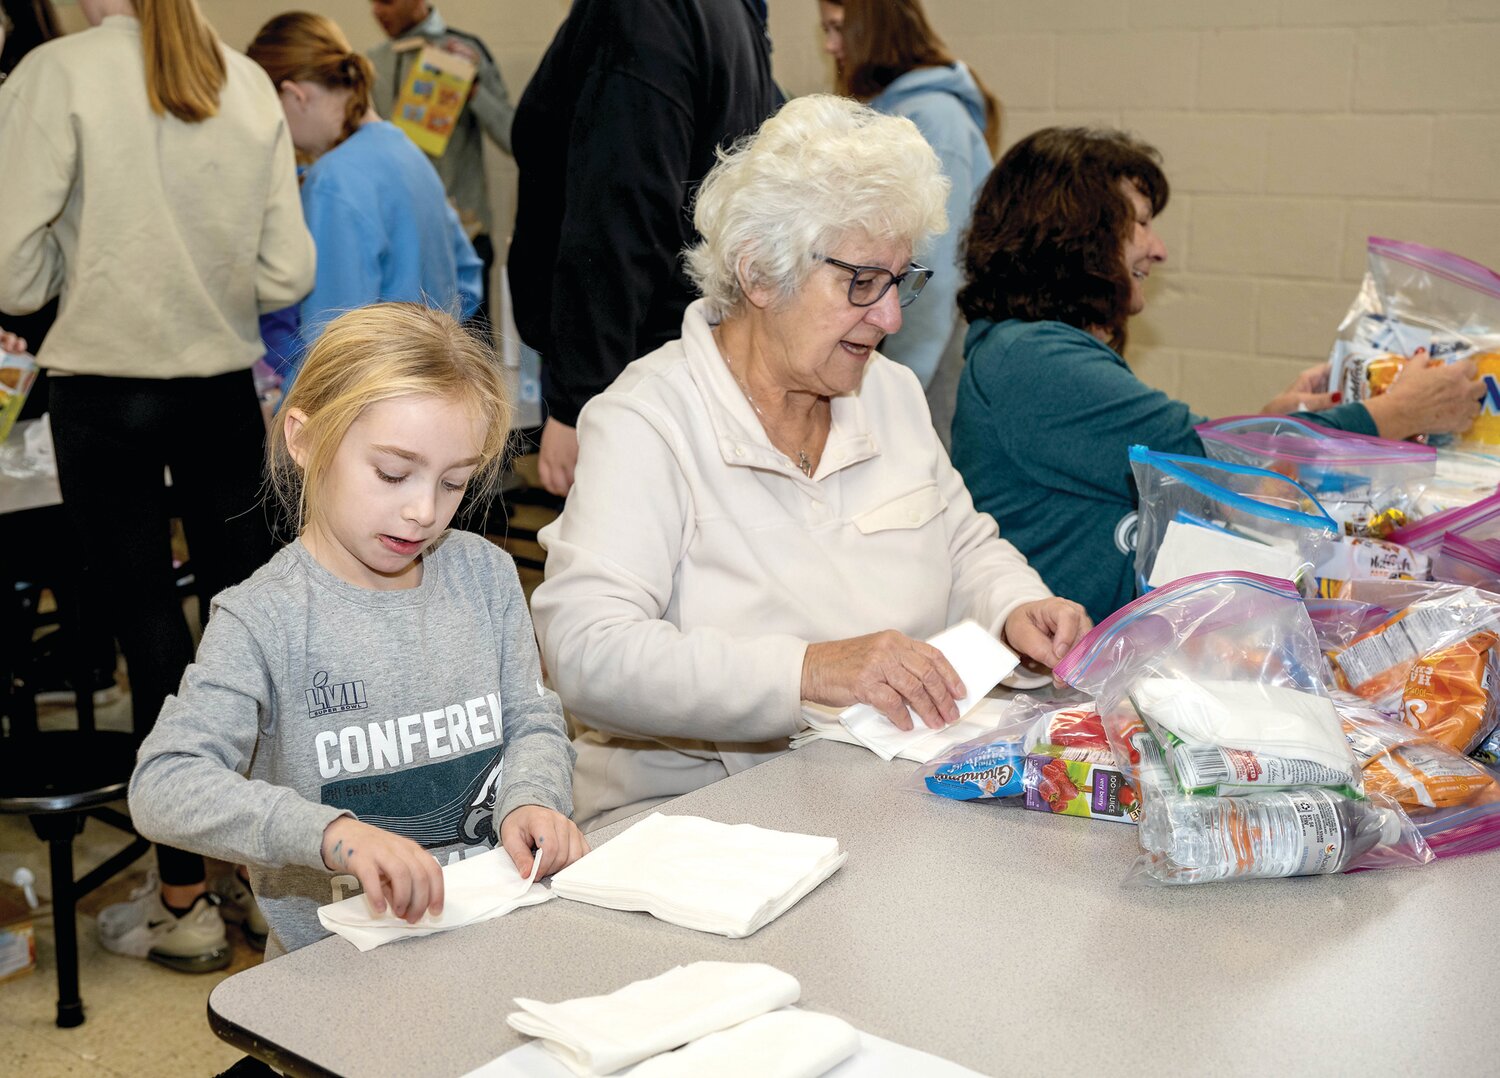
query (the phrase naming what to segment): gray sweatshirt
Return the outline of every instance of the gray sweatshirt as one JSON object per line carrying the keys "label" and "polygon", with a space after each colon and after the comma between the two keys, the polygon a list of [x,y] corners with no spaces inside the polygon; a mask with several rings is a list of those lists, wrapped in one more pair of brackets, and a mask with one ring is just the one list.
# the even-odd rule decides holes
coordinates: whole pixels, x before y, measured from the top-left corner
{"label": "gray sweatshirt", "polygon": [[444,864],[493,847],[504,816],[521,805],[537,804],[570,814],[572,753],[557,696],[543,687],[532,625],[512,560],[490,542],[469,533],[449,532],[427,556],[418,588],[376,592],[341,581],[317,563],[299,540],[280,552],[247,581],[218,595],[197,656],[140,751],[128,798],[139,832],[160,842],[251,866],[252,886],[271,928],[270,956],[325,937],[315,910],[361,889],[354,876],[330,874],[320,856],[323,831],[343,813],[415,840]]}

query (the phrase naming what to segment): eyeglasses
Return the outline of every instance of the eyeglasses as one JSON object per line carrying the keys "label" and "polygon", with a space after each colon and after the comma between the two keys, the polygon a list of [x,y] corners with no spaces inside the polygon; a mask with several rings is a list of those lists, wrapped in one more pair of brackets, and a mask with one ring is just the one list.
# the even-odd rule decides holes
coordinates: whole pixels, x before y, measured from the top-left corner
{"label": "eyeglasses", "polygon": [[892,285],[896,286],[899,305],[904,308],[910,305],[921,293],[934,272],[915,262],[910,263],[906,272],[896,275],[884,267],[852,264],[826,256],[821,261],[851,273],[848,291],[849,302],[856,307],[869,307],[880,301]]}

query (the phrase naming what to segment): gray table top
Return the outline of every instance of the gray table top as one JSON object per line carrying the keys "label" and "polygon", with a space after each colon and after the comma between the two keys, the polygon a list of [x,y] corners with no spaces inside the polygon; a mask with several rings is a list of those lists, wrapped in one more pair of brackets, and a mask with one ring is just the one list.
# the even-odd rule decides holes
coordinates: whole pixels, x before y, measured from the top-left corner
{"label": "gray table top", "polygon": [[[1495,1015],[1500,989],[1500,852],[1397,871],[1169,889],[1120,886],[1138,850],[1132,826],[1048,817],[991,802],[953,802],[900,788],[914,767],[841,744],[818,743],[676,800],[663,811],[839,837],[850,858],[842,869],[779,919],[746,940],[728,940],[631,914],[558,899],[456,932],[391,944],[367,954],[334,937],[227,979],[210,996],[210,1019],[221,1036],[291,1070],[356,1075],[462,1074],[523,1042],[502,1020],[518,994],[550,1002],[603,993],[684,962],[706,959],[768,962],[799,978],[804,1006],[840,1016],[861,1029],[999,1076],[1101,1069],[1111,1075],[1206,1075],[1495,1073]],[[626,826],[619,823],[590,837],[596,844]]]}

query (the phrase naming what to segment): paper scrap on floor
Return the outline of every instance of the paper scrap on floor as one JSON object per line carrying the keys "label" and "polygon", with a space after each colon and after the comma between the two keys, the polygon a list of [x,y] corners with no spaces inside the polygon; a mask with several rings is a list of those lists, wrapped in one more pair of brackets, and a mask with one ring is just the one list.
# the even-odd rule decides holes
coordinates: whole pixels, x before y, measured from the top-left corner
{"label": "paper scrap on floor", "polygon": [[[961,717],[978,705],[1001,680],[1019,665],[1019,658],[976,622],[966,619],[926,641],[943,653],[963,681],[967,694],[956,706]],[[879,711],[867,704],[856,704],[839,713],[841,723],[857,741],[887,761],[906,751],[924,748],[943,731],[926,727],[917,713],[907,708],[914,727],[909,731],[900,731]]]}
{"label": "paper scrap on floor", "polygon": [[1202,573],[1230,571],[1248,571],[1276,578],[1294,579],[1305,561],[1296,550],[1281,546],[1268,545],[1221,530],[1173,520],[1169,521],[1156,555],[1148,582],[1149,587],[1156,588],[1181,578]]}
{"label": "paper scrap on floor", "polygon": [[428,913],[412,925],[389,911],[377,916],[372,913],[366,895],[362,894],[319,908],[318,915],[323,926],[353,943],[361,951],[368,951],[397,939],[435,934],[499,917],[517,908],[545,902],[554,895],[535,880],[541,857],[534,858],[530,878],[522,878],[509,854],[498,848],[443,867],[444,907],[439,917]]}
{"label": "paper scrap on floor", "polygon": [[[767,1074],[822,1075],[831,1078],[984,1078],[979,1073],[942,1058],[858,1030],[833,1017],[789,1007],[747,1021],[720,1034],[712,1034],[677,1050],[615,1073],[624,1078],[658,1078],[678,1074],[707,1074],[717,1078],[762,1078]],[[529,1042],[468,1073],[464,1078],[573,1078],[578,1073],[565,1065],[539,1041]],[[853,1052],[822,1071],[820,1053],[828,1053],[838,1042],[849,1043],[839,1026],[853,1034]],[[830,1020],[816,1027],[803,1023],[770,1023],[781,1016],[802,1014]],[[759,1050],[755,1055],[723,1054],[741,1043],[739,1031]],[[709,1064],[705,1066],[702,1055],[691,1050],[717,1038]],[[789,1050],[775,1060],[786,1065],[773,1071],[766,1064],[769,1053],[784,1047]],[[801,1033],[809,1043],[787,1044],[785,1038]],[[777,1043],[768,1043],[768,1033],[779,1035]],[[671,1067],[691,1064],[691,1069],[675,1070]]]}
{"label": "paper scrap on floor", "polygon": [[746,824],[730,825],[696,817],[652,814],[599,846],[552,878],[552,892],[559,897],[619,910],[648,912],[657,918],[689,928],[736,938],[750,935],[778,917],[837,870],[847,859],[837,839],[771,830]]}

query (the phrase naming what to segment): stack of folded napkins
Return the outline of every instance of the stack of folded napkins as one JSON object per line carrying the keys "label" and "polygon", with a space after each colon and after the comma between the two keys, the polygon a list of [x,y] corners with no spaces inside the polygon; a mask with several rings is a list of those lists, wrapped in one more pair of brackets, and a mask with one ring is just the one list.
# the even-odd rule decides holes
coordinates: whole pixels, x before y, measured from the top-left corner
{"label": "stack of folded napkins", "polygon": [[836,839],[770,830],[750,825],[728,825],[696,817],[653,814],[597,848],[552,878],[553,895],[619,910],[643,910],[664,921],[733,938],[749,936],[787,910],[842,865],[846,857]]}
{"label": "stack of folded napkins", "polygon": [[[972,620],[965,620],[926,641],[942,652],[963,682],[968,695],[956,703],[961,720],[974,710],[998,683],[1018,666],[1019,659],[985,629]],[[935,729],[927,727],[916,713],[908,708],[912,729],[908,731],[899,730],[878,710],[868,704],[855,704],[837,713],[837,720],[852,741],[865,746],[887,761],[899,756],[925,762],[946,748],[984,732],[970,730],[955,738],[953,731],[961,724]],[[821,720],[819,706],[804,703],[803,712],[809,724],[816,728],[832,725]],[[824,734],[839,740],[846,740],[830,733]]]}
{"label": "stack of folded napkins", "polygon": [[[1010,699],[986,697],[965,713],[960,721],[950,726],[924,733],[925,727],[917,728],[895,749],[894,758],[927,763],[942,755],[948,750],[996,729],[1030,706]],[[837,709],[802,702],[803,718],[809,725],[790,740],[793,749],[816,740],[826,740],[855,745],[864,745],[841,723]],[[892,733],[901,733],[891,726]]]}
{"label": "stack of folded napkins", "polygon": [[947,1078],[980,1078],[972,1071],[940,1058],[859,1031],[835,1016],[789,1007],[800,995],[800,985],[794,977],[765,964],[704,961],[674,968],[654,978],[638,981],[609,994],[550,1004],[517,997],[520,1010],[507,1016],[507,1023],[519,1032],[537,1038],[470,1072],[469,1078],[561,1078],[615,1074],[638,1078],[813,1078],[824,1074],[887,1078],[902,1078],[916,1074]]}
{"label": "stack of folded napkins", "polygon": [[499,917],[517,908],[543,902],[553,897],[547,888],[535,882],[541,856],[534,857],[530,878],[521,877],[508,853],[498,848],[443,867],[444,905],[441,915],[426,914],[413,925],[394,915],[389,908],[381,915],[372,914],[367,897],[363,893],[318,909],[318,916],[324,927],[352,942],[361,951],[368,951],[396,939],[433,934]]}
{"label": "stack of folded napkins", "polygon": [[701,961],[626,986],[610,994],[550,1004],[522,998],[514,1000],[522,1010],[508,1015],[507,1022],[521,1033],[540,1038],[546,1050],[578,1075],[609,1074],[649,1059],[631,1073],[644,1075],[713,1074],[722,1078],[724,1063],[741,1067],[729,1073],[765,1074],[767,1070],[743,1071],[748,1060],[772,1052],[804,1056],[808,1062],[807,1074],[820,1074],[855,1052],[858,1037],[849,1025],[826,1015],[807,1015],[817,1021],[784,1026],[778,1021],[767,1026],[764,1021],[801,995],[797,979],[766,964]]}

